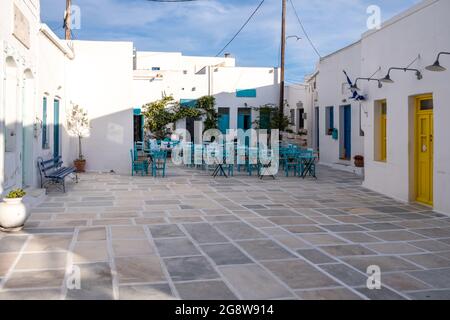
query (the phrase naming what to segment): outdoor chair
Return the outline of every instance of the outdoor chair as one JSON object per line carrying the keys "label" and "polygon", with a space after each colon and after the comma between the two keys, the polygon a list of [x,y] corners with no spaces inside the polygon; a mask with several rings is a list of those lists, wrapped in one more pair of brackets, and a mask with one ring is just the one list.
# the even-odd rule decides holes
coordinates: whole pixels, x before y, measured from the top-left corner
{"label": "outdoor chair", "polygon": [[167,152],[163,150],[159,151],[156,151],[151,154],[152,156],[152,174],[153,178],[158,176],[158,172],[161,172],[162,177],[165,177],[166,172]]}
{"label": "outdoor chair", "polygon": [[143,176],[148,174],[148,168],[149,164],[147,160],[139,160],[137,152],[135,147],[135,150],[130,150],[131,159],[132,163],[132,175],[133,177],[135,173],[141,172],[142,177]]}
{"label": "outdoor chair", "polygon": [[302,165],[302,161],[300,155],[301,155],[300,151],[294,149],[290,149],[285,153],[284,158],[284,168],[286,176],[287,177],[288,177],[291,170],[293,171],[295,177],[296,176],[301,172]]}

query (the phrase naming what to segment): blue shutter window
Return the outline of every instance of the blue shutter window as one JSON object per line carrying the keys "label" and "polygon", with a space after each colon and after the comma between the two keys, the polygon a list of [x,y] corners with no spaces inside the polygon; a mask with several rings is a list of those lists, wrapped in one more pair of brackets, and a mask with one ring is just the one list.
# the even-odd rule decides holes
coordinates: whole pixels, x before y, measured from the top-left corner
{"label": "blue shutter window", "polygon": [[47,99],[45,96],[43,99],[43,106],[42,125],[42,149],[47,149],[48,147],[48,137],[47,118]]}
{"label": "blue shutter window", "polygon": [[236,92],[236,97],[241,98],[256,98],[257,94],[256,89],[237,89]]}
{"label": "blue shutter window", "polygon": [[334,128],[334,107],[332,106],[330,107],[326,107],[326,115],[325,119],[326,129],[326,135],[332,135],[332,132]]}
{"label": "blue shutter window", "polygon": [[193,99],[180,99],[180,105],[183,107],[191,108],[195,108],[197,104],[197,100]]}

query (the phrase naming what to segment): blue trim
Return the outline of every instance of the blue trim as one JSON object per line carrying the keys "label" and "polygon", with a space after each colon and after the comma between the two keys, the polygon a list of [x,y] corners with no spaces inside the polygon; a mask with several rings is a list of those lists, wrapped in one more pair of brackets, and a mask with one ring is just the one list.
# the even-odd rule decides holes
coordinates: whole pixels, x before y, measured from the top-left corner
{"label": "blue trim", "polygon": [[53,133],[54,138],[54,143],[53,154],[55,158],[59,156],[60,156],[60,128],[59,111],[60,104],[59,100],[54,99],[54,135]]}
{"label": "blue trim", "polygon": [[344,109],[344,137],[345,157],[347,159],[351,159],[351,106],[345,106]]}
{"label": "blue trim", "polygon": [[256,89],[237,89],[236,92],[236,97],[241,98],[256,98],[257,94],[257,93]]}
{"label": "blue trim", "polygon": [[180,104],[182,107],[195,108],[197,104],[197,100],[195,99],[180,99]]}
{"label": "blue trim", "polygon": [[141,108],[135,108],[133,111],[134,115],[139,116],[142,114]]}
{"label": "blue trim", "polygon": [[48,148],[48,138],[47,115],[47,98],[45,97],[43,97],[43,107],[42,126],[42,149],[44,149]]}

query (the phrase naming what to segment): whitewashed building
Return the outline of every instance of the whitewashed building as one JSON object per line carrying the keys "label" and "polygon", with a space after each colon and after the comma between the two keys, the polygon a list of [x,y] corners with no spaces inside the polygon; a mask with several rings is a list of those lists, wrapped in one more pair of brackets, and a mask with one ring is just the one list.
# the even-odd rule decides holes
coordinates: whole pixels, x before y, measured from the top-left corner
{"label": "whitewashed building", "polygon": [[[133,99],[135,107],[135,116],[139,117],[141,107],[145,104],[160,99],[163,95],[172,96],[184,106],[195,106],[197,98],[208,95],[216,97],[216,105],[219,115],[219,129],[224,132],[228,129],[248,129],[254,127],[254,123],[259,117],[258,107],[267,104],[277,105],[279,94],[279,71],[275,68],[255,68],[237,67],[235,59],[228,55],[224,57],[204,57],[186,56],[176,52],[137,52],[135,56],[135,65],[133,87]],[[177,122],[176,127],[180,129],[188,129],[194,139],[193,119],[188,119]],[[139,125],[137,125],[136,137],[139,137]],[[139,119],[135,123],[140,124]]]}
{"label": "whitewashed building", "polygon": [[[322,59],[317,66],[317,87],[313,105],[315,109],[313,145],[320,150],[321,162],[326,164],[354,166],[351,160],[358,153],[365,156],[365,187],[406,202],[418,202],[429,206],[440,212],[450,213],[450,198],[447,193],[450,186],[450,149],[448,143],[450,136],[446,126],[450,119],[450,56],[444,53],[440,57],[440,64],[449,70],[441,72],[428,71],[426,67],[433,64],[440,52],[450,52],[450,21],[447,16],[450,11],[450,0],[425,0],[397,16],[385,22],[380,29],[366,32],[359,41]],[[363,102],[349,99],[352,94],[342,70],[347,72],[353,82],[359,77],[376,79],[372,81],[361,80],[356,83],[360,94],[366,98]],[[329,136],[331,127],[337,129],[337,137]],[[411,69],[406,71],[400,69],[407,67]]]}
{"label": "whitewashed building", "polygon": [[[277,68],[250,68],[236,67],[235,59],[230,57],[188,57],[179,53],[135,52],[132,42],[69,41],[59,39],[48,27],[40,22],[40,4],[38,0],[1,0],[0,5],[0,125],[0,193],[19,187],[38,187],[40,183],[37,161],[38,157],[46,159],[59,155],[68,166],[77,156],[77,140],[67,132],[66,115],[75,103],[87,110],[91,123],[90,136],[83,140],[83,149],[88,171],[129,173],[131,166],[130,151],[135,140],[142,105],[160,99],[163,94],[172,95],[184,105],[193,106],[197,98],[212,94],[216,99],[222,129],[251,128],[260,113],[255,108],[265,104],[277,104],[279,92],[279,73]],[[178,128],[188,127],[185,121],[179,121]]]}

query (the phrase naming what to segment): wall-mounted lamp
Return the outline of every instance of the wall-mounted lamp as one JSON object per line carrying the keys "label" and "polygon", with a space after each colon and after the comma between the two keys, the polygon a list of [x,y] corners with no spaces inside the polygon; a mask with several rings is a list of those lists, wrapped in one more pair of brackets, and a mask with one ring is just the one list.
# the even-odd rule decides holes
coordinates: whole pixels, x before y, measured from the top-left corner
{"label": "wall-mounted lamp", "polygon": [[441,66],[440,62],[439,60],[441,55],[450,55],[450,52],[440,52],[437,57],[436,61],[431,65],[426,67],[427,70],[429,71],[438,72],[442,72],[447,70],[445,67]]}
{"label": "wall-mounted lamp", "polygon": [[383,85],[379,79],[371,78],[363,78],[361,77],[356,79],[354,84],[350,87],[353,90],[360,91],[360,89],[357,85],[357,82],[360,80],[367,80],[368,82],[373,81],[379,82],[378,83],[378,88],[382,88]]}
{"label": "wall-mounted lamp", "polygon": [[401,68],[393,67],[389,69],[387,74],[384,78],[380,79],[381,82],[386,83],[394,83],[394,82],[391,77],[390,74],[392,70],[400,70],[405,72],[410,71],[416,72],[415,73],[418,80],[421,80],[423,77],[422,73],[417,69],[405,68]]}

